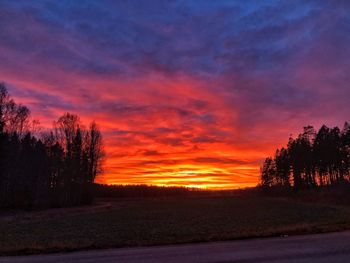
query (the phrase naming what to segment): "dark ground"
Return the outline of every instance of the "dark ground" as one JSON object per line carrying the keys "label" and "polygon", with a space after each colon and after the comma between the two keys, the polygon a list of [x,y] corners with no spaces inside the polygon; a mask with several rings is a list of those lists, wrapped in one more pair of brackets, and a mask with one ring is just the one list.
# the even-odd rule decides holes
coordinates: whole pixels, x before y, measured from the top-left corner
{"label": "dark ground", "polygon": [[350,229],[350,207],[330,205],[305,203],[287,199],[260,197],[236,197],[222,196],[220,197],[205,197],[169,198],[121,200],[101,200],[91,207],[56,209],[44,211],[24,212],[3,212],[0,216],[0,255],[7,255],[56,252],[103,248],[111,248],[201,242],[229,240],[256,237],[274,236],[309,233],[317,233]]}
{"label": "dark ground", "polygon": [[158,247],[127,248],[69,253],[63,254],[58,254],[0,258],[0,263],[51,263],[56,262],[75,263],[82,262],[86,263],[99,262],[107,263],[122,262],[146,263],[165,262],[171,263],[180,262],[184,263],[191,262],[232,262],[247,263],[251,262],[260,263],[265,262],[298,263],[310,263],[314,262],[323,263],[331,263],[349,262],[350,256],[350,232],[344,232],[304,236],[280,237],[260,239],[194,244],[164,246]]}

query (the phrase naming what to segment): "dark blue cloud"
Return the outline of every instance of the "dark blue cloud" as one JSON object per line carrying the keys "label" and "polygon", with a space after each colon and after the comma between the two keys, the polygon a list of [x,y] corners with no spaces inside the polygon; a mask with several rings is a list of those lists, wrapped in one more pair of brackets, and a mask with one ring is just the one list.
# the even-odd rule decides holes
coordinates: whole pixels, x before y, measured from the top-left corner
{"label": "dark blue cloud", "polygon": [[310,2],[288,1],[250,1],[246,4],[236,1],[123,1],[117,2],[108,1],[2,1],[1,45],[14,50],[21,54],[34,53],[33,60],[47,58],[50,62],[65,69],[98,74],[139,74],[153,69],[168,74],[181,72],[197,74],[201,76],[237,71],[263,69],[278,65],[288,59],[288,54],[293,51],[289,46],[298,44],[310,35],[310,25],[300,29],[299,23],[311,16],[317,16],[322,8]]}
{"label": "dark blue cloud", "polygon": [[[350,76],[350,1],[342,0],[273,0],[228,1],[192,0],[162,1],[158,0],[102,1],[48,1],[1,0],[0,8],[0,78],[9,84],[10,91],[17,98],[27,100],[34,111],[54,117],[64,110],[74,111],[88,118],[97,118],[107,127],[105,133],[109,140],[120,142],[121,148],[117,156],[155,156],[176,149],[185,153],[201,153],[204,148],[219,144],[230,149],[214,151],[212,156],[199,156],[196,162],[214,162],[217,155],[246,150],[248,155],[255,151],[267,151],[265,146],[279,143],[291,133],[308,124],[319,125],[324,122],[329,125],[337,125],[349,118]],[[263,156],[256,154],[254,163]],[[128,149],[137,144],[138,149]]]}
{"label": "dark blue cloud", "polygon": [[[255,103],[285,104],[294,107],[300,97],[310,96],[294,81],[300,64],[307,64],[320,71],[329,68],[343,72],[348,63],[345,57],[350,54],[350,21],[347,1],[201,1],[138,1],[1,1],[0,6],[1,13],[0,34],[0,59],[10,68],[15,68],[25,74],[50,78],[49,74],[42,74],[47,67],[54,68],[84,76],[88,74],[112,79],[117,78],[130,79],[155,72],[166,75],[188,74],[194,77],[210,79],[214,81],[218,78],[235,81],[239,80],[239,85],[230,84],[228,80],[224,85],[227,92],[240,93],[244,100],[250,100]],[[333,79],[338,89],[343,89],[334,75]],[[256,92],[263,88],[264,93]],[[315,95],[319,93],[315,86]]]}

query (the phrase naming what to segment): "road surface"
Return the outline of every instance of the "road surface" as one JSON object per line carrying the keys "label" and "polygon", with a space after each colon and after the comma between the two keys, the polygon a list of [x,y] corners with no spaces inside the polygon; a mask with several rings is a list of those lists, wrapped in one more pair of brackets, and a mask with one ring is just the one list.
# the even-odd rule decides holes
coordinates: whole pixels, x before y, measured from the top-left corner
{"label": "road surface", "polygon": [[66,263],[87,263],[98,262],[109,263],[122,262],[150,263],[159,262],[163,263],[172,262],[178,262],[182,263],[191,262],[218,262],[222,263],[235,262],[239,263],[258,262],[280,262],[284,263],[301,262],[335,263],[342,262],[350,262],[350,231],[345,232],[314,235],[269,238],[235,241],[191,244],[149,247],[112,249],[56,254],[30,256],[8,257],[0,257],[0,263],[51,263],[55,262]]}

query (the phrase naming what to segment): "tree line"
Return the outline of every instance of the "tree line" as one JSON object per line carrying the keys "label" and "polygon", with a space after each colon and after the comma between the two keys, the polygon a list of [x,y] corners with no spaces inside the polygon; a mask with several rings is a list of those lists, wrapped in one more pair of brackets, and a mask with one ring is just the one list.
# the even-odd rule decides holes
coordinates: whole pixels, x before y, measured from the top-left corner
{"label": "tree line", "polygon": [[0,82],[0,208],[60,207],[86,204],[92,202],[93,184],[96,177],[101,171],[101,163],[103,155],[102,142],[102,136],[95,122],[91,123],[88,128],[84,128],[77,115],[66,113],[54,122],[52,130],[39,132],[36,128],[36,121],[32,121],[30,117],[30,110],[25,106],[16,103],[10,96],[4,84]]}
{"label": "tree line", "polygon": [[153,197],[157,198],[162,197],[179,197],[198,196],[202,196],[207,195],[214,192],[198,188],[191,188],[179,186],[161,186],[138,184],[140,185],[113,185],[95,184],[94,189],[94,193],[96,197],[107,198],[142,198]]}
{"label": "tree line", "polygon": [[304,127],[303,133],[299,134],[296,138],[290,138],[286,148],[277,149],[274,156],[266,158],[261,168],[261,186],[265,188],[278,187],[287,187],[296,190],[321,187],[325,186],[338,185],[343,183],[350,182],[350,125],[346,122],[342,130],[337,127],[331,128],[324,125],[317,131],[311,126]]}

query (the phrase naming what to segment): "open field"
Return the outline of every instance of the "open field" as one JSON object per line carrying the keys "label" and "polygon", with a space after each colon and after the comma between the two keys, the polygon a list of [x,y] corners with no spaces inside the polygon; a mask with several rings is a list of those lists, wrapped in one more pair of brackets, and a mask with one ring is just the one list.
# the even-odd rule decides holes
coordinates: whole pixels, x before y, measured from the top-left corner
{"label": "open field", "polygon": [[305,233],[315,233],[341,230],[350,228],[350,207],[315,204],[309,204],[275,198],[229,197],[218,197],[173,198],[111,201],[102,201],[91,207],[73,208],[31,212],[8,212],[0,214],[0,255],[78,250],[83,249],[154,245],[180,243],[225,240],[253,237],[274,236]]}
{"label": "open field", "polygon": [[306,235],[291,236],[287,238],[275,237],[228,241],[184,244],[141,247],[80,251],[69,253],[58,253],[34,255],[1,257],[0,263],[55,263],[59,262],[80,263],[93,263],[97,262],[110,263],[153,263],[157,262],[178,263],[192,263],[196,262],[205,263],[231,262],[260,263],[272,262],[285,263],[330,263],[341,263],[348,262],[350,257],[350,231],[342,231],[342,232]]}

